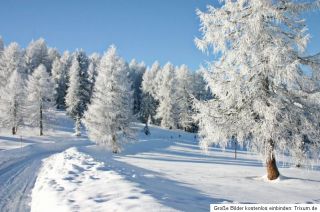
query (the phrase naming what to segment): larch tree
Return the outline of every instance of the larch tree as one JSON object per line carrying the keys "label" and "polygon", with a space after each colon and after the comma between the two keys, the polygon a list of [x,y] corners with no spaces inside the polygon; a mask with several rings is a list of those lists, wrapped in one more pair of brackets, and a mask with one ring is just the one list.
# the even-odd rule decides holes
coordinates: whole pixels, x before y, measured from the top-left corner
{"label": "larch tree", "polygon": [[121,149],[124,142],[128,141],[132,135],[132,131],[130,128],[130,123],[132,120],[132,111],[133,107],[131,85],[128,76],[129,69],[125,61],[117,55],[115,46],[111,46],[102,58],[98,69],[98,73],[91,103],[88,108],[84,116],[84,123],[88,131],[89,138],[96,143],[112,150],[113,153],[118,153]]}
{"label": "larch tree", "polygon": [[65,107],[65,99],[67,88],[67,76],[66,69],[63,64],[58,57],[53,62],[52,67],[52,71],[51,69],[52,74],[52,78],[54,83],[55,95],[56,105],[57,109],[64,109]]}
{"label": "larch tree", "polygon": [[80,136],[81,119],[84,113],[87,109],[87,107],[90,101],[91,84],[89,78],[88,70],[89,66],[89,58],[83,50],[77,50],[74,54],[72,63],[69,74],[69,83],[66,98],[67,113],[75,120],[75,135]]}
{"label": "larch tree", "polygon": [[18,44],[14,42],[14,43],[9,44],[4,50],[1,56],[0,57],[0,88],[6,86],[12,73],[15,71],[17,71],[22,74],[24,70],[24,64],[22,56],[21,50]]}
{"label": "larch tree", "polygon": [[189,130],[190,132],[193,121],[192,101],[191,97],[192,91],[192,83],[190,71],[186,65],[181,65],[180,67],[176,68],[175,76],[176,84],[176,100],[177,108],[178,124],[178,128],[182,129],[186,131]]}
{"label": "larch tree", "polygon": [[93,54],[89,56],[90,63],[88,68],[88,72],[90,85],[90,99],[91,99],[93,91],[93,88],[96,81],[97,73],[97,69],[99,65],[101,58],[101,56],[97,53],[93,53]]}
{"label": "larch tree", "polygon": [[275,151],[285,152],[294,156],[301,147],[301,142],[308,140],[308,151],[302,154],[309,160],[313,156],[319,157],[320,122],[319,89],[318,82],[307,76],[301,68],[301,56],[308,42],[309,35],[304,21],[300,16],[301,12],[320,7],[320,1],[299,2],[291,0],[278,0],[274,1],[258,0],[223,0],[220,9],[209,6],[207,12],[198,11],[201,23],[202,38],[196,40],[196,44],[199,49],[206,52],[212,50],[219,58],[209,66],[205,78],[215,97],[215,99],[196,103],[200,125],[201,146],[205,149],[213,143],[217,143],[224,148],[231,138],[236,138],[239,143],[249,142],[252,149],[264,154],[267,170],[267,179],[272,180],[277,179],[280,174],[276,164]]}
{"label": "larch tree", "polygon": [[24,98],[24,94],[25,84],[20,72],[17,68],[11,74],[8,81],[5,86],[0,88],[0,123],[2,127],[11,129],[14,136],[17,133],[18,127],[23,124],[23,114]]}
{"label": "larch tree", "polygon": [[27,48],[26,47],[25,56],[25,61],[28,74],[30,74],[41,64],[45,66],[47,71],[49,72],[51,67],[51,62],[48,53],[48,48],[44,39],[42,38],[39,39],[35,41],[31,41]]}
{"label": "larch tree", "polygon": [[178,120],[177,121],[177,116],[176,89],[174,79],[175,73],[175,69],[174,67],[171,63],[167,63],[163,68],[161,72],[161,76],[160,77],[158,72],[158,79],[162,79],[159,83],[159,89],[157,93],[157,94],[159,101],[159,107],[157,108],[157,112],[156,117],[160,119],[161,119],[161,126],[167,128],[172,129],[176,129]]}
{"label": "larch tree", "polygon": [[80,88],[81,90],[80,81],[80,68],[78,60],[74,59],[70,68],[69,77],[69,81],[67,93],[65,98],[65,102],[67,107],[67,112],[75,121],[75,133],[76,137],[81,135],[80,130],[80,120],[85,110],[84,102],[82,100],[81,93]]}
{"label": "larch tree", "polygon": [[40,64],[33,72],[29,77],[27,84],[27,91],[26,110],[25,114],[27,120],[30,125],[35,127],[39,127],[39,135],[42,136],[44,127],[46,123],[50,116],[48,112],[51,110],[54,105],[54,96],[53,83],[44,65]]}
{"label": "larch tree", "polygon": [[157,74],[160,69],[160,64],[156,61],[152,66],[145,71],[142,77],[142,85],[141,83],[142,94],[141,107],[139,116],[142,121],[143,122],[147,124],[148,124],[148,120],[152,122],[153,123],[155,123],[155,120],[156,110],[158,106],[158,102],[156,99],[156,92],[155,83],[156,83],[155,79]]}
{"label": "larch tree", "polygon": [[146,69],[144,62],[138,63],[134,58],[129,64],[129,71],[130,69],[129,76],[130,81],[131,79],[132,85],[133,95],[134,103],[133,110],[134,114],[139,115],[141,108],[142,91],[141,87],[143,74],[145,73]]}

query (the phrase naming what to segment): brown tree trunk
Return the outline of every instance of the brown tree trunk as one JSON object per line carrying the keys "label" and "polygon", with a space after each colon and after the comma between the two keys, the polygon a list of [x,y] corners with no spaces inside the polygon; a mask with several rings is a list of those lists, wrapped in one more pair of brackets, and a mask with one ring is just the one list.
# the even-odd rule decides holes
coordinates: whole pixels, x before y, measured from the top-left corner
{"label": "brown tree trunk", "polygon": [[39,124],[40,128],[40,136],[44,135],[43,134],[43,116],[42,105],[40,105],[40,120]]}
{"label": "brown tree trunk", "polygon": [[268,143],[270,146],[268,148],[266,163],[267,171],[267,178],[270,180],[274,180],[278,178],[280,174],[277,167],[276,162],[275,156],[273,150],[274,152],[274,143],[271,139]]}
{"label": "brown tree trunk", "polygon": [[114,135],[112,135],[112,152],[115,154],[119,153],[118,152],[118,148],[116,144],[116,136]]}
{"label": "brown tree trunk", "polygon": [[15,135],[16,133],[16,127],[12,127],[12,135]]}

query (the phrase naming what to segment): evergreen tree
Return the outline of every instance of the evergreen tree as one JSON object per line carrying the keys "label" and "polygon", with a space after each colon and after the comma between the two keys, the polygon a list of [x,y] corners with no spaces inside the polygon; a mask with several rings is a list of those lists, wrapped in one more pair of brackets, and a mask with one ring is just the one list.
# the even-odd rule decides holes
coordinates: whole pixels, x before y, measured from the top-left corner
{"label": "evergreen tree", "polygon": [[52,77],[54,84],[55,93],[56,107],[59,109],[61,109],[65,108],[65,99],[67,88],[67,76],[66,69],[63,64],[60,60],[59,58],[56,58],[53,63],[52,68]]}
{"label": "evergreen tree", "polygon": [[157,74],[160,70],[160,66],[158,62],[155,62],[150,69],[149,69],[143,74],[142,81],[142,98],[140,114],[139,116],[144,123],[148,123],[147,122],[149,118],[152,123],[156,123],[155,117],[156,113],[156,110],[158,106],[158,102],[156,99],[155,78]]}
{"label": "evergreen tree", "polygon": [[81,95],[82,95],[81,90],[80,92],[81,87],[80,82],[81,84],[80,77],[80,68],[78,60],[74,59],[70,68],[69,77],[69,83],[65,101],[67,108],[67,112],[76,122],[75,133],[76,135],[80,135],[80,127],[79,122],[81,117],[82,117],[85,110],[84,102],[81,100],[83,99]]}
{"label": "evergreen tree", "polygon": [[0,88],[6,86],[12,73],[15,71],[20,72],[18,73],[22,74],[24,70],[24,65],[22,56],[20,48],[18,44],[16,43],[11,43],[10,45],[5,48],[1,56],[0,57]]}
{"label": "evergreen tree", "polygon": [[[161,119],[161,126],[166,128],[173,129],[177,128],[177,112],[176,95],[174,77],[174,71],[175,71],[174,67],[171,63],[167,63],[163,68],[161,72],[161,79],[158,92],[157,95],[159,99],[159,107],[157,108],[157,112],[156,117],[160,119]],[[158,75],[159,77],[159,72]]]}
{"label": "evergreen tree", "polygon": [[210,144],[215,143],[225,146],[234,135],[240,145],[249,140],[251,148],[265,154],[268,180],[275,180],[279,175],[275,158],[275,150],[285,151],[294,156],[301,147],[301,140],[309,140],[313,147],[312,154],[304,154],[309,161],[313,155],[319,155],[320,139],[320,107],[316,97],[319,93],[319,83],[305,74],[301,69],[301,56],[306,46],[309,37],[304,20],[300,17],[301,13],[312,8],[319,8],[319,1],[298,2],[293,0],[275,1],[256,0],[238,1],[224,0],[221,8],[208,7],[208,12],[198,12],[201,22],[202,38],[196,40],[197,47],[206,52],[212,47],[218,55],[218,61],[210,65],[206,74],[206,79],[215,96],[213,100],[197,103],[197,108],[199,112],[201,142],[201,146],[206,149]]}
{"label": "evergreen tree", "polygon": [[98,74],[96,83],[94,87],[94,91],[92,100],[87,112],[85,113],[84,120],[85,125],[88,131],[89,138],[98,144],[111,149],[115,153],[120,151],[123,143],[129,139],[131,130],[129,126],[132,119],[132,96],[131,85],[128,78],[128,67],[123,59],[117,55],[115,46],[111,46],[102,58],[98,70]]}
{"label": "evergreen tree", "polygon": [[27,71],[30,75],[40,64],[43,64],[46,68],[46,69],[49,73],[51,66],[51,62],[48,53],[48,49],[45,40],[42,38],[39,39],[31,42],[26,49],[25,54],[25,60]]}
{"label": "evergreen tree", "polygon": [[26,118],[29,124],[36,127],[39,127],[39,136],[43,135],[43,129],[45,124],[49,117],[48,111],[54,106],[54,97],[53,84],[49,75],[44,65],[40,64],[38,68],[35,69],[31,76],[30,75],[27,84],[27,97],[26,106],[27,104],[26,111]]}
{"label": "evergreen tree", "polygon": [[101,57],[100,56],[98,53],[94,53],[88,58],[90,59],[90,63],[88,68],[88,72],[90,85],[90,99],[91,99],[93,91],[93,89],[96,79],[97,73],[97,69],[99,65]]}
{"label": "evergreen tree", "polygon": [[21,76],[20,72],[16,68],[10,76],[8,83],[0,89],[0,123],[2,127],[9,128],[12,130],[12,134],[14,135],[17,133],[18,127],[22,125],[23,118],[23,114],[24,92],[24,81]]}
{"label": "evergreen tree", "polygon": [[192,87],[190,72],[187,66],[185,65],[181,65],[180,67],[176,69],[176,74],[175,78],[176,80],[176,98],[178,122],[178,126],[181,130],[182,129],[190,131],[193,123],[193,118],[192,103],[191,99]]}
{"label": "evergreen tree", "polygon": [[129,71],[130,69],[129,76],[129,77],[132,83],[133,96],[134,102],[134,106],[133,110],[134,114],[139,114],[139,113],[141,109],[141,104],[142,92],[141,87],[143,74],[145,73],[146,69],[146,67],[144,63],[143,62],[139,63],[137,63],[137,61],[133,59],[130,63],[129,66]]}

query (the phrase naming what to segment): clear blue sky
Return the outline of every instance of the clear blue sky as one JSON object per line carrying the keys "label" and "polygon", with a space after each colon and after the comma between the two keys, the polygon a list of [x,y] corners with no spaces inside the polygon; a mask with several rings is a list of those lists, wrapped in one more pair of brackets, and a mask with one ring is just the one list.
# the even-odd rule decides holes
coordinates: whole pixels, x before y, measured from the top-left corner
{"label": "clear blue sky", "polygon": [[[138,61],[144,60],[148,66],[157,60],[162,64],[170,60],[174,65],[186,64],[193,69],[198,68],[200,63],[211,58],[206,56],[196,49],[193,41],[195,37],[199,35],[199,20],[195,13],[196,8],[204,10],[207,4],[219,5],[216,0],[0,0],[0,32],[6,44],[15,40],[24,48],[32,39],[43,37],[49,46],[57,48],[61,51],[68,50],[72,51],[78,48],[82,48],[88,53],[97,52],[101,53],[111,44],[115,44],[118,48],[120,54],[128,61],[135,57]],[[320,12],[315,12],[306,16],[312,36],[309,52],[314,53],[320,50]]]}

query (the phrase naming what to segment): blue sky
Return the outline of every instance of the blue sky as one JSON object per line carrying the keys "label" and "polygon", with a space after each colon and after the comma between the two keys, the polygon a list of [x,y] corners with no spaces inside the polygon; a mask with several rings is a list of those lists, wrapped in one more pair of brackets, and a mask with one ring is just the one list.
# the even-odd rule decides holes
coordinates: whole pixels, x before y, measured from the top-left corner
{"label": "blue sky", "polygon": [[[186,64],[193,69],[197,69],[202,62],[213,58],[205,55],[196,49],[193,41],[195,37],[200,35],[199,30],[199,20],[195,13],[196,8],[204,10],[207,4],[219,5],[216,0],[92,0],[0,0],[0,33],[6,43],[17,41],[22,47],[26,47],[31,40],[43,37],[51,47],[56,47],[61,51],[68,50],[72,51],[78,48],[82,48],[88,53],[97,52],[101,53],[111,44],[115,44],[121,56],[128,60],[135,58],[139,61],[143,60],[150,66],[156,59],[162,64],[170,60],[174,65]],[[314,12],[306,16],[312,37],[308,53],[314,53],[320,50],[320,12]]]}

